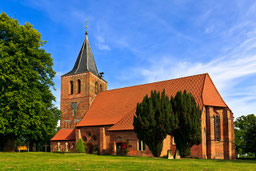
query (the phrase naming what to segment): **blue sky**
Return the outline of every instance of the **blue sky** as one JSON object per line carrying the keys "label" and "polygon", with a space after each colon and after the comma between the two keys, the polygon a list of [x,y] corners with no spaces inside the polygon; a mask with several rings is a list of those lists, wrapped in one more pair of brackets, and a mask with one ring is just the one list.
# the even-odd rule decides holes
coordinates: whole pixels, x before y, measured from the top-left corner
{"label": "blue sky", "polygon": [[0,9],[23,24],[29,21],[42,35],[42,39],[49,41],[44,47],[47,52],[51,53],[54,60],[54,69],[57,73],[54,80],[56,89],[53,93],[56,97],[56,105],[59,106],[60,100],[60,76],[71,70],[81,47],[85,34],[85,22],[88,18],[88,35],[97,66],[99,71],[106,72],[104,77],[108,82],[108,89],[111,89],[145,83],[164,80],[208,72],[222,96],[231,109],[236,117],[247,114],[255,113],[256,109],[256,6],[256,0],[202,0],[198,1],[188,0],[112,0],[83,0],[79,1],[49,0],[0,0]]}

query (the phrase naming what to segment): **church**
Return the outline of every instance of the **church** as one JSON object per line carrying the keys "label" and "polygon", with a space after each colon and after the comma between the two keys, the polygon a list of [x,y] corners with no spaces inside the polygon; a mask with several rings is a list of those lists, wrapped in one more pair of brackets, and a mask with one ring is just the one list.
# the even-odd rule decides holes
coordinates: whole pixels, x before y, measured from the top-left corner
{"label": "church", "polygon": [[[134,156],[152,156],[150,151],[143,141],[139,141],[133,127],[133,119],[135,115],[137,102],[141,102],[145,94],[150,94],[151,90],[163,91],[163,88],[168,96],[175,96],[176,92],[185,90],[193,94],[197,103],[200,107],[202,111],[201,118],[201,128],[202,144],[191,147],[191,157],[207,159],[235,159],[234,128],[233,113],[222,98],[210,77],[208,73],[174,79],[129,87],[107,90],[107,81],[104,80],[102,74],[98,72],[92,51],[89,42],[87,32],[85,38],[73,68],[71,71],[61,76],[61,98],[60,107],[62,112],[60,126],[61,128],[51,140],[51,152],[61,151],[66,152],[74,152],[76,144],[80,138],[87,146],[87,153],[122,155],[125,149],[127,155]],[[168,135],[164,141],[161,156],[165,156],[170,149],[174,155],[176,148],[174,138]]]}

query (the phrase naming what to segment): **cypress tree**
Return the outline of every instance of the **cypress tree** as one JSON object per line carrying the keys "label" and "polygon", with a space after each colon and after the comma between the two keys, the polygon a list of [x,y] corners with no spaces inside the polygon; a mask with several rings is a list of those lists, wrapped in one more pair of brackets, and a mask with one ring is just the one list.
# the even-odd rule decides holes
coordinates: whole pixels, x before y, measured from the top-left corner
{"label": "cypress tree", "polygon": [[178,115],[179,124],[177,129],[175,129],[173,133],[174,135],[176,146],[177,148],[180,152],[181,157],[184,157],[190,155],[190,148],[194,145],[198,145],[202,142],[201,135],[201,111],[194,98],[192,94],[188,93],[184,90],[183,94],[182,91],[177,92],[176,96],[171,98],[171,101],[174,113]]}
{"label": "cypress tree", "polygon": [[83,141],[80,139],[79,139],[76,145],[76,147],[75,151],[79,153],[85,153],[85,147]]}
{"label": "cypress tree", "polygon": [[171,119],[175,118],[174,114],[172,110],[172,106],[170,102],[169,97],[165,95],[165,90],[161,94],[155,90],[151,92],[151,96],[146,95],[141,103],[137,103],[136,115],[134,118],[134,129],[137,135],[138,139],[144,142],[149,148],[152,153],[155,157],[160,157],[163,145],[163,141],[166,137],[168,133],[172,132],[175,127],[176,122],[171,121]]}

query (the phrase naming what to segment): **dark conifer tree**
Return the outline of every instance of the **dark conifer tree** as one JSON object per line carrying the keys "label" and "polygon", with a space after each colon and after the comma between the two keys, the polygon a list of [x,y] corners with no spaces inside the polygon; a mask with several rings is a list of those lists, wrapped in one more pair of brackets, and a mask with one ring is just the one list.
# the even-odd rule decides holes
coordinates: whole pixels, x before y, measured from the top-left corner
{"label": "dark conifer tree", "polygon": [[137,103],[136,115],[134,118],[134,129],[137,134],[138,139],[143,141],[149,148],[152,153],[155,157],[159,157],[162,151],[163,141],[166,137],[168,133],[173,132],[177,125],[178,122],[170,121],[175,118],[170,101],[169,97],[165,95],[164,89],[162,93],[154,91],[151,91],[151,96],[146,95],[141,103]]}
{"label": "dark conifer tree", "polygon": [[178,114],[179,123],[178,127],[174,132],[174,136],[177,149],[181,152],[180,153],[181,157],[184,157],[190,155],[190,148],[194,145],[199,145],[201,142],[201,111],[194,98],[192,94],[188,93],[184,90],[183,94],[182,91],[177,92],[176,96],[171,98],[171,101],[174,113]]}

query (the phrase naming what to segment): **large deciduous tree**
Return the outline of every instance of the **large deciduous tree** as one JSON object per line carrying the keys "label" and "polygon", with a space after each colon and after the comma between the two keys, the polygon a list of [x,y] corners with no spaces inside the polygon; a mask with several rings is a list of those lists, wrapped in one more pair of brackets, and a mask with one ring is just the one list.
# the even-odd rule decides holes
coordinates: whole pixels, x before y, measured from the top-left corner
{"label": "large deciduous tree", "polygon": [[250,115],[238,117],[235,122],[235,140],[236,154],[241,156],[252,157],[256,157],[256,138],[255,140],[256,134],[256,116],[253,114],[248,114]]}
{"label": "large deciduous tree", "polygon": [[171,103],[173,108],[174,114],[175,112],[178,116],[179,123],[178,127],[174,132],[174,136],[177,149],[181,152],[180,153],[181,157],[184,157],[190,155],[190,148],[194,145],[199,145],[201,142],[201,111],[194,98],[192,94],[188,93],[187,93],[185,89],[182,93],[182,91],[178,91],[176,95],[177,96],[171,98]]}
{"label": "large deciduous tree", "polygon": [[48,136],[55,129],[59,115],[56,108],[53,107],[52,102],[55,98],[51,92],[50,88],[54,86],[53,79],[55,73],[52,68],[53,62],[51,55],[42,48],[46,42],[41,40],[41,34],[28,23],[20,26],[17,20],[10,18],[3,12],[0,16],[0,131],[1,145],[4,151],[15,151],[15,141],[20,138],[24,138],[29,140],[38,142]]}
{"label": "large deciduous tree", "polygon": [[141,103],[137,103],[136,115],[134,118],[134,129],[137,134],[138,139],[143,141],[149,148],[152,153],[155,157],[160,157],[163,145],[163,141],[166,137],[168,133],[172,132],[177,126],[177,120],[172,110],[172,107],[168,96],[166,96],[164,91],[160,94],[161,92],[151,91],[151,96],[146,95]]}

